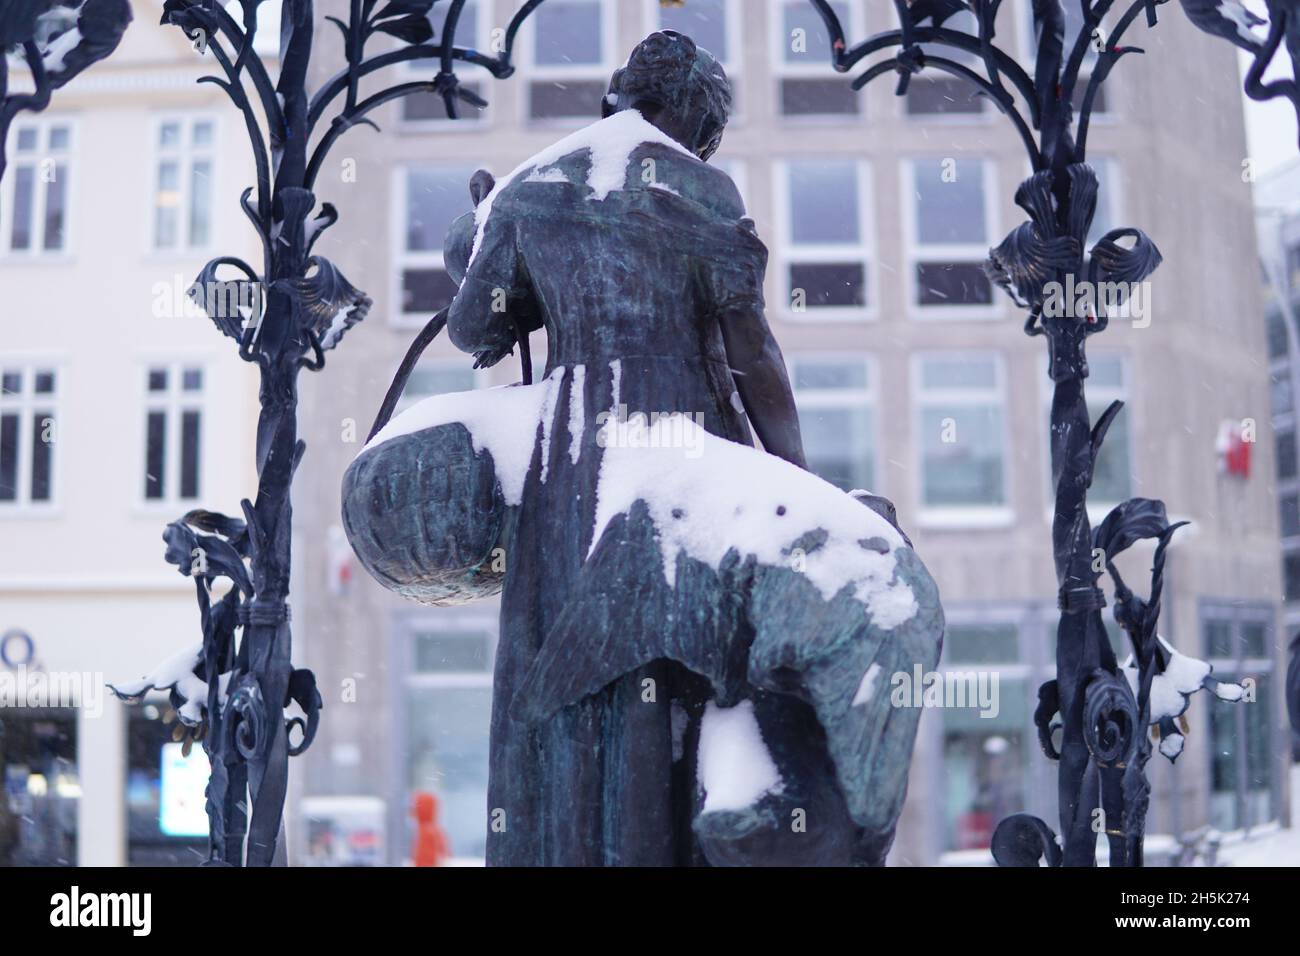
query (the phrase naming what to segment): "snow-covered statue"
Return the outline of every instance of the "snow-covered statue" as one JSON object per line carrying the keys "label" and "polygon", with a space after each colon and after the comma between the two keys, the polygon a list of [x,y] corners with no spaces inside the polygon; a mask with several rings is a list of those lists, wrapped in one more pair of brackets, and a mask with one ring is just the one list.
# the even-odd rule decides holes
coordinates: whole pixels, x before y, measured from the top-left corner
{"label": "snow-covered statue", "polygon": [[376,433],[345,475],[342,512],[349,537],[363,564],[386,586],[428,604],[448,604],[501,593],[501,618],[492,715],[487,860],[499,865],[882,864],[900,815],[920,710],[891,704],[891,676],[937,666],[944,622],[935,585],[881,498],[844,493],[806,470],[797,416],[781,353],[764,317],[762,289],[767,254],[730,178],[706,162],[719,144],[732,98],[723,68],[685,36],[665,31],[648,37],[613,77],[602,120],[545,150],[499,181],[475,175],[476,210],[452,227],[447,262],[460,287],[446,318],[452,342],[487,366],[504,358],[533,330],[546,329],[546,378],[536,384],[434,397],[411,408]]}

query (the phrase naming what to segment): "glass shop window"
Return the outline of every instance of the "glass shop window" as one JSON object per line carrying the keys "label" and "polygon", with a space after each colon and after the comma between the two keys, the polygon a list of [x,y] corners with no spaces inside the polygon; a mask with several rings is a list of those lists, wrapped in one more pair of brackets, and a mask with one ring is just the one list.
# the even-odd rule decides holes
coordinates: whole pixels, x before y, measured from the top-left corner
{"label": "glass shop window", "polygon": [[15,124],[9,143],[9,167],[0,192],[0,251],[25,255],[60,253],[67,249],[67,233],[69,170],[72,129],[67,121],[45,120]]}
{"label": "glass shop window", "polygon": [[54,501],[58,410],[58,372],[52,366],[8,364],[0,357],[0,511],[10,507],[46,506]]}
{"label": "glass shop window", "polygon": [[[780,114],[789,118],[855,115],[861,111],[861,93],[852,89],[850,77],[836,73],[831,65],[830,39],[824,23],[812,4],[799,0],[778,0],[770,15],[774,26],[773,64],[777,75],[777,91]],[[843,0],[831,0],[830,4],[849,38],[859,35],[858,4]]]}
{"label": "glass shop window", "polygon": [[922,357],[915,366],[917,381],[917,408],[921,461],[921,500],[924,507],[941,513],[945,510],[994,508],[1006,506],[1005,372],[999,355],[972,352]]}
{"label": "glass shop window", "polygon": [[30,708],[0,708],[0,866],[74,866],[77,858],[77,814],[81,791],[78,776],[76,718],[73,711]]}
{"label": "glass shop window", "polygon": [[528,85],[528,117],[539,121],[580,119],[591,123],[600,117],[602,99],[608,91],[609,79],[614,67],[609,50],[614,27],[614,5],[595,0],[549,0],[533,13],[523,27],[525,35],[531,30],[532,78]]}
{"label": "glass shop window", "polygon": [[913,287],[912,302],[919,316],[951,318],[993,315],[993,289],[984,269],[992,234],[988,204],[991,164],[978,159],[916,159],[908,164],[912,182],[911,267]]}
{"label": "glass shop window", "polygon": [[1207,658],[1214,667],[1214,677],[1224,681],[1241,681],[1246,678],[1255,680],[1255,700],[1230,703],[1208,694],[1210,765],[1210,824],[1221,832],[1255,827],[1277,818],[1279,802],[1275,762],[1276,745],[1273,710],[1275,688],[1272,608],[1240,606],[1203,608],[1201,624]]}
{"label": "glass shop window", "polygon": [[[906,113],[910,116],[979,116],[985,112],[987,97],[978,94],[977,88],[967,80],[930,67],[911,77],[905,100]],[[968,67],[983,77],[984,71],[980,57],[953,47],[936,44],[920,44],[921,49],[929,55],[942,57]],[[979,33],[978,20],[972,11],[962,10],[944,21],[942,28],[978,37]],[[897,13],[895,9],[890,26],[898,26]],[[923,25],[927,27],[933,25],[927,20]]]}
{"label": "glass shop window", "polygon": [[158,123],[155,143],[156,157],[153,205],[154,210],[153,235],[155,250],[180,251],[206,248],[212,241],[212,198],[216,140],[215,121],[207,118],[191,119],[173,118]]}
{"label": "glass shop window", "polygon": [[445,269],[444,251],[445,238],[452,221],[473,209],[469,191],[469,182],[474,167],[419,166],[406,168],[401,177],[405,220],[399,256],[401,313],[408,324],[423,324],[434,313],[449,304],[457,287]]}
{"label": "glass shop window", "polygon": [[868,269],[870,254],[868,209],[870,177],[867,165],[849,160],[799,160],[785,164],[783,183],[785,198],[780,205],[784,210],[783,275],[786,286],[784,299],[792,317],[839,318],[861,318],[869,304]]}
{"label": "glass shop window", "polygon": [[163,697],[130,708],[128,724],[127,810],[128,858],[129,865],[166,866],[193,866],[206,859],[208,851],[208,822],[205,792],[211,767],[200,742],[188,746],[176,739],[180,726]]}
{"label": "glass shop window", "polygon": [[[451,857],[471,860],[484,858],[486,852],[488,751],[496,629],[493,621],[431,615],[410,630],[405,652],[409,655],[405,692],[407,759],[404,808],[409,807],[416,793],[431,792],[439,803],[438,823],[449,838]],[[405,815],[405,838],[398,852],[408,855],[415,832],[412,819]]]}
{"label": "glass shop window", "polygon": [[[445,101],[439,93],[421,92],[401,98],[400,102],[402,125],[415,127],[452,122],[446,111]],[[462,9],[455,31],[454,43],[456,47],[484,50],[488,49],[487,18],[481,16],[479,0],[469,0]],[[486,118],[486,111],[462,100],[458,100],[459,118],[453,122],[460,124],[478,124]],[[435,32],[430,44],[442,45],[446,14],[451,4],[438,4],[429,13]],[[431,79],[438,71],[437,59],[423,59],[405,63],[406,70],[421,79]],[[460,88],[486,99],[488,91],[481,79],[474,79],[470,70],[461,70],[466,75],[460,78]]]}
{"label": "glass shop window", "polygon": [[798,411],[805,451],[811,471],[845,491],[874,488],[875,483],[875,443],[876,395],[871,367],[866,357],[808,357],[795,355],[790,360],[790,378]]}
{"label": "glass shop window", "polygon": [[145,374],[144,460],[143,496],[147,501],[170,502],[197,499],[201,495],[203,455],[204,369],[198,366],[171,364],[147,367]]}
{"label": "glass shop window", "polygon": [[[1018,628],[1012,623],[950,623],[947,627],[940,670],[954,689],[941,712],[943,724],[943,781],[945,837],[947,850],[970,850],[988,848],[996,824],[1005,817],[1027,807],[1028,761],[1036,758],[1036,740],[1031,740],[1028,702],[1032,695],[1029,668],[1020,663]],[[996,694],[990,676],[997,673]],[[960,685],[963,697],[955,693]],[[989,705],[996,700],[996,712]]]}

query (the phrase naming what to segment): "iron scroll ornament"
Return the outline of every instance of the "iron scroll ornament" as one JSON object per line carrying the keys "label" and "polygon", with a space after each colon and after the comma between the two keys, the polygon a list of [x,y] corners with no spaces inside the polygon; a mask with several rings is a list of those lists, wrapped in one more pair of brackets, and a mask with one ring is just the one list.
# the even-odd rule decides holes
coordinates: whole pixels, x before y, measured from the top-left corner
{"label": "iron scroll ornament", "polygon": [[[53,91],[65,85],[91,65],[107,57],[116,49],[133,17],[129,0],[0,0],[0,181],[7,165],[5,150],[10,126],[20,112],[40,112],[50,104]],[[11,91],[10,55],[24,65],[30,78],[31,90]]]}
{"label": "iron scroll ornament", "polygon": [[[450,117],[458,118],[462,105],[486,106],[475,93],[461,86],[455,69],[468,64],[501,79],[513,74],[512,51],[519,27],[543,0],[530,0],[515,13],[495,56],[456,44],[457,28],[467,0],[350,0],[348,19],[328,18],[341,35],[345,66],[313,92],[307,89],[315,20],[313,0],[283,0],[279,73],[275,81],[255,49],[260,0],[241,0],[238,20],[215,0],[166,0],[162,23],[177,26],[221,72],[201,79],[222,89],[244,120],[257,178],[239,200],[262,245],[260,269],[233,255],[215,258],[202,269],[189,292],[220,332],[236,341],[240,357],[259,366],[261,407],[256,438],[257,495],[242,502],[243,519],[193,510],[166,528],[167,560],[195,582],[203,640],[201,649],[137,683],[114,688],[124,698],[139,700],[152,687],[169,689],[186,739],[201,741],[212,768],[207,797],[210,830],[208,864],[266,866],[283,859],[280,838],[289,759],[311,745],[323,703],[311,672],[290,665],[291,636],[288,603],[292,480],[306,449],[297,432],[297,378],[301,370],[320,371],[348,331],[366,318],[372,301],[313,247],[339,217],[333,205],[317,202],[316,185],[331,148],[348,129],[373,123],[368,114],[388,103],[419,92],[439,95]],[[437,64],[432,78],[404,82],[361,97],[360,82],[385,67],[424,59]],[[367,46],[378,36],[402,45],[371,54]],[[445,11],[437,42],[429,19],[436,6]],[[230,585],[218,600],[212,590],[218,578]]]}
{"label": "iron scroll ornament", "polygon": [[[1058,585],[1057,678],[1041,688],[1035,718],[1046,754],[1057,761],[1061,840],[1044,821],[1024,813],[1000,822],[990,849],[1003,866],[1095,866],[1099,831],[1109,837],[1111,866],[1140,866],[1149,788],[1142,770],[1150,751],[1145,728],[1152,682],[1162,676],[1172,650],[1155,635],[1166,547],[1173,532],[1160,502],[1135,499],[1120,506],[1094,533],[1087,513],[1087,497],[1103,440],[1123,404],[1116,401],[1093,424],[1086,405],[1087,339],[1103,331],[1123,297],[1082,310],[1057,309],[1052,289],[1107,282],[1121,289],[1148,278],[1162,261],[1157,245],[1138,228],[1113,229],[1084,252],[1099,197],[1097,176],[1087,162],[1087,137],[1099,91],[1122,57],[1144,51],[1122,43],[1139,15],[1154,28],[1161,0],[1130,0],[1107,34],[1101,24],[1116,6],[1113,0],[1078,0],[1083,26],[1067,47],[1062,0],[1031,0],[1036,42],[1035,64],[1027,70],[995,43],[1002,0],[893,0],[899,26],[849,46],[842,24],[828,0],[811,0],[829,32],[832,67],[842,73],[862,68],[850,84],[858,91],[880,76],[895,75],[897,95],[906,95],[913,77],[927,69],[960,79],[1008,118],[1023,145],[1033,173],[1018,188],[1015,201],[1030,217],[989,252],[984,273],[1026,312],[1025,333],[1046,338],[1053,386],[1050,445],[1055,501],[1052,538]],[[1119,601],[1138,602],[1124,587],[1111,562],[1097,567],[1098,535],[1115,544],[1128,536],[1160,538],[1150,596],[1139,614],[1125,603],[1115,611],[1134,646],[1132,671],[1118,662],[1101,618],[1106,599],[1098,581],[1109,571]],[[954,29],[948,22],[963,12],[975,16],[972,32]],[[1237,699],[1227,687],[1211,680],[1206,664],[1206,688],[1224,687],[1224,699]],[[1090,54],[1096,58],[1086,79],[1080,73]]]}

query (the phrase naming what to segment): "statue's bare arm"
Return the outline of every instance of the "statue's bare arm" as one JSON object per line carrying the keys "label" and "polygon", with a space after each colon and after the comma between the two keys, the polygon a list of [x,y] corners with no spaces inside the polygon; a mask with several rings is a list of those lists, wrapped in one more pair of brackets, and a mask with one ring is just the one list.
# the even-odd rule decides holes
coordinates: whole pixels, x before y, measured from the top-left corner
{"label": "statue's bare arm", "polygon": [[756,305],[737,305],[724,309],[719,318],[726,354],[746,413],[765,450],[802,468],[807,469],[797,412],[782,353],[772,333],[761,308]]}

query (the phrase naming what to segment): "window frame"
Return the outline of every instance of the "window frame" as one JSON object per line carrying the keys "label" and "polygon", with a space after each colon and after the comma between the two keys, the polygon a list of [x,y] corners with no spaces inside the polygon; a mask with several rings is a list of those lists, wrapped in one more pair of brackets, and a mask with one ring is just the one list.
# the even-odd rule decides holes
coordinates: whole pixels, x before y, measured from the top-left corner
{"label": "window frame", "polygon": [[548,0],[547,7],[569,4],[595,3],[601,10],[601,48],[599,61],[591,64],[538,64],[536,56],[540,27],[536,17],[530,17],[523,26],[518,47],[519,74],[527,79],[520,89],[518,123],[522,129],[577,128],[588,125],[600,119],[599,113],[589,116],[549,117],[534,117],[532,109],[533,82],[558,82],[566,80],[581,82],[600,80],[607,90],[613,71],[623,64],[616,62],[617,56],[619,19],[617,5],[606,0]]}
{"label": "window frame", "polygon": [[[779,319],[792,322],[857,322],[878,320],[880,304],[877,246],[875,231],[874,169],[871,161],[858,155],[819,154],[806,157],[783,156],[772,160],[774,217],[777,241],[776,257],[778,302],[771,311]],[[858,209],[858,241],[856,245],[821,243],[800,245],[794,242],[790,173],[792,165],[806,162],[840,162],[852,164],[855,168],[859,198]],[[862,306],[805,307],[803,312],[795,311],[791,302],[793,290],[789,266],[800,264],[856,264],[860,261],[864,268],[865,302]]]}
{"label": "window frame", "polygon": [[[875,493],[880,484],[880,390],[878,374],[879,364],[873,354],[857,350],[837,352],[820,350],[786,353],[786,366],[797,413],[801,413],[804,409],[850,409],[865,408],[870,414],[870,426],[867,442],[871,452],[866,483],[861,488]],[[802,362],[815,363],[827,362],[860,365],[866,372],[866,384],[865,388],[845,389],[818,389],[798,388],[795,384],[796,367]]]}
{"label": "window frame", "polygon": [[[962,113],[927,113],[913,114],[908,111],[907,96],[896,96],[895,115],[899,121],[914,124],[936,124],[958,126],[977,126],[990,123],[998,111],[986,96],[979,95],[975,87],[947,72],[936,70],[923,70],[911,78],[911,82],[927,83],[936,78],[955,80],[969,87],[973,99],[981,105],[978,111]],[[889,8],[889,29],[901,29],[896,7],[891,4]],[[945,50],[943,55],[961,62],[963,51]],[[970,55],[975,63],[975,69],[978,74],[980,67],[978,56]],[[945,28],[953,29],[946,22]]]}
{"label": "window frame", "polygon": [[[134,480],[137,506],[144,511],[166,510],[200,501],[209,487],[207,465],[210,460],[212,415],[209,404],[212,364],[208,358],[195,355],[169,356],[146,356],[139,357],[136,364],[139,400],[137,417],[136,466],[140,468]],[[148,416],[155,411],[162,411],[167,415],[163,446],[164,454],[163,494],[156,498],[146,495],[148,451]],[[183,413],[196,410],[200,415],[196,494],[191,497],[180,496]],[[168,373],[168,386],[165,393],[150,392],[148,385],[150,371],[162,368]],[[182,385],[183,372],[198,369],[202,376],[202,386],[195,392],[184,392]]]}
{"label": "window frame", "polygon": [[[0,145],[7,149],[8,161],[7,175],[0,185],[0,263],[9,262],[54,261],[72,258],[76,178],[71,171],[77,148],[77,123],[72,116],[54,113],[16,119],[10,129],[8,143]],[[43,183],[38,179],[33,192],[31,242],[26,249],[14,249],[13,244],[14,195],[17,188],[16,169],[32,164],[38,171],[43,163],[51,160],[64,168],[64,206],[63,243],[56,249],[45,249],[45,216],[48,200],[48,183]],[[33,154],[17,153],[18,134],[25,129],[36,129],[37,147]],[[52,128],[63,127],[68,135],[67,146],[57,152],[48,146]]]}
{"label": "window frame", "polygon": [[[831,80],[848,77],[835,71],[830,62],[830,50],[814,51],[810,44],[810,61],[801,63],[790,63],[784,58],[787,40],[784,15],[786,3],[801,0],[767,0],[769,69],[770,77],[771,115],[777,123],[790,123],[798,125],[831,125],[864,120],[868,112],[865,90],[852,91],[859,108],[850,113],[786,114],[782,107],[782,81],[789,79],[810,79]],[[848,38],[865,35],[866,21],[861,0],[842,0],[848,7],[848,22],[841,24]]]}
{"label": "window frame", "polygon": [[[902,214],[904,262],[903,288],[905,300],[904,312],[910,321],[997,321],[1006,318],[1006,305],[996,286],[990,280],[991,298],[989,305],[921,305],[918,300],[920,289],[915,269],[925,260],[967,265],[974,264],[982,267],[1001,232],[997,190],[998,178],[997,159],[987,155],[944,157],[928,154],[905,156],[900,159],[900,196],[904,198]],[[956,159],[960,176],[960,163],[980,162],[986,235],[982,241],[967,243],[922,244],[919,239],[918,193],[915,165],[924,162],[942,163],[946,159]]]}
{"label": "window frame", "polygon": [[[1026,67],[1032,76],[1036,60],[1036,44],[1034,36],[1031,0],[1015,0],[1014,8],[1017,16],[1016,34],[1018,41],[1019,62]],[[1094,105],[1091,121],[1109,124],[1117,118],[1116,99],[1119,86],[1113,79],[1119,71],[1113,71],[1102,84],[1105,94],[1104,109]],[[1086,93],[1087,85],[1095,66],[1086,55],[1080,67],[1076,90],[1081,97]],[[1115,19],[1112,11],[1102,18],[1102,25],[1108,39]],[[1073,45],[1067,38],[1063,54],[1063,68],[1068,61]],[[1069,17],[1076,8],[1067,1],[1062,4],[1064,14]],[[1130,39],[1126,45],[1132,44],[1132,37],[1129,33]]]}
{"label": "window frame", "polygon": [[392,202],[390,217],[391,270],[390,291],[392,306],[389,310],[389,326],[398,329],[419,329],[427,323],[432,313],[406,310],[403,291],[403,273],[408,269],[432,268],[446,271],[445,246],[435,251],[407,249],[408,218],[412,210],[409,198],[409,174],[416,170],[465,171],[464,184],[466,203],[470,205],[469,192],[469,175],[475,171],[472,164],[461,165],[444,162],[420,160],[410,160],[392,164],[390,173]]}
{"label": "window frame", "polygon": [[[63,418],[67,368],[63,355],[44,353],[0,353],[0,371],[17,370],[23,374],[23,387],[17,398],[0,393],[0,415],[16,411],[18,415],[17,468],[16,497],[12,500],[0,500],[0,518],[31,517],[45,518],[54,517],[61,513],[62,464],[63,454],[57,449],[67,422]],[[32,471],[32,416],[48,409],[53,420],[55,440],[51,443],[49,477],[51,493],[48,499],[31,500]],[[33,389],[36,372],[52,372],[55,377],[54,391],[47,395],[37,395]]]}
{"label": "window frame", "polygon": [[[916,506],[914,519],[917,526],[924,529],[988,529],[1009,527],[1015,522],[1014,471],[1009,466],[1012,450],[1009,416],[1009,391],[1006,355],[996,350],[923,350],[913,353],[910,359],[909,391],[912,410],[914,475],[913,489]],[[925,451],[923,417],[926,410],[935,405],[949,406],[956,405],[983,406],[990,404],[990,399],[996,402],[1001,414],[1002,504],[932,505],[925,502]],[[973,389],[927,389],[922,385],[924,363],[932,360],[971,359],[977,356],[992,360],[995,374],[995,386],[980,393]]]}
{"label": "window frame", "polygon": [[[492,125],[494,97],[486,95],[492,91],[486,84],[487,72],[476,68],[461,85],[476,83],[481,87],[480,94],[490,104],[481,110],[462,103],[462,114],[460,119],[407,119],[402,112],[410,97],[403,97],[396,105],[396,118],[395,129],[400,133],[445,132],[449,130],[478,131],[488,128]],[[473,36],[473,47],[479,50],[488,50],[490,43],[491,0],[471,0],[467,5],[476,7],[476,29]],[[403,61],[401,69],[412,80],[433,74],[438,61],[433,59]],[[458,24],[458,39],[463,40],[465,34],[460,33],[463,24]],[[393,50],[401,49],[403,45],[394,43]],[[440,8],[445,22],[446,8]]]}
{"label": "window frame", "polygon": [[[1201,597],[1197,607],[1199,652],[1214,668],[1213,674],[1220,678],[1267,677],[1273,701],[1285,697],[1286,668],[1278,669],[1275,657],[1246,657],[1241,632],[1245,624],[1261,624],[1264,628],[1265,648],[1270,649],[1277,647],[1278,633],[1275,609],[1268,604]],[[1234,790],[1234,811],[1238,824],[1234,831],[1248,832],[1278,820],[1283,813],[1280,775],[1286,770],[1279,758],[1282,752],[1280,727],[1275,705],[1264,721],[1269,731],[1266,749],[1270,756],[1268,791],[1271,814],[1267,819],[1251,822],[1247,794],[1251,791],[1239,787]],[[1260,705],[1257,701],[1232,703],[1234,740],[1243,744],[1234,753],[1234,771],[1239,782],[1247,782],[1247,762],[1248,752],[1245,707]],[[1207,623],[1213,619],[1230,624],[1236,655],[1232,658],[1210,656]],[[1206,789],[1208,801],[1223,791],[1214,790],[1214,734],[1208,726],[1213,716],[1207,711],[1203,746],[1206,757]]]}
{"label": "window frame", "polygon": [[[149,167],[148,198],[149,222],[147,228],[147,253],[154,257],[187,257],[210,254],[217,246],[217,188],[219,145],[222,135],[221,122],[216,111],[200,111],[189,113],[170,111],[158,112],[151,119],[152,142]],[[179,191],[182,197],[178,214],[176,245],[166,246],[159,245],[157,221],[158,174],[162,163],[168,160],[177,161],[181,167]],[[192,186],[193,166],[196,159],[206,159],[209,165],[211,215],[207,241],[201,244],[189,243],[192,220],[193,194]],[[161,129],[169,123],[180,123],[184,142],[177,150],[165,149],[161,144]],[[205,150],[197,150],[192,146],[193,126],[205,122],[212,126],[212,146]]]}

